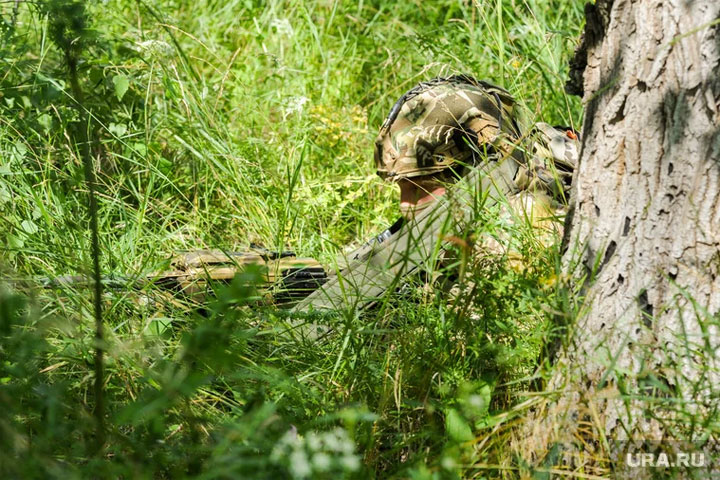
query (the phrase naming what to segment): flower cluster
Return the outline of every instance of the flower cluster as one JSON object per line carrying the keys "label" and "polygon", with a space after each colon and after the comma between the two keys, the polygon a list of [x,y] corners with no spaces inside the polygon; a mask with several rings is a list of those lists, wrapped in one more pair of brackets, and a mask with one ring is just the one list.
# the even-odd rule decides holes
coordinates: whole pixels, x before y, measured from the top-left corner
{"label": "flower cluster", "polygon": [[357,104],[350,107],[344,107],[338,110],[330,108],[322,104],[316,104],[310,110],[311,118],[315,126],[313,127],[319,138],[323,138],[328,145],[335,145],[342,139],[347,139],[353,133],[365,134],[368,130],[367,123],[367,112]]}
{"label": "flower cluster", "polygon": [[327,432],[310,432],[304,436],[298,434],[294,429],[288,432],[278,441],[271,454],[271,461],[285,468],[294,479],[319,478],[341,478],[344,473],[356,472],[360,467],[360,458],[355,453],[355,445],[343,428],[337,428]]}

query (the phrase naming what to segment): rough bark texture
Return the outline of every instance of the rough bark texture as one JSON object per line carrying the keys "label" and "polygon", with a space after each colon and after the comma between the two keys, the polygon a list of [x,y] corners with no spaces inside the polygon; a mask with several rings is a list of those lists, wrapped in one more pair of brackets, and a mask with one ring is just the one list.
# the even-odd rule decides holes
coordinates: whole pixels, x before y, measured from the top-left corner
{"label": "rough bark texture", "polygon": [[[568,220],[566,265],[576,282],[584,274],[587,278],[585,310],[579,313],[569,341],[557,358],[556,372],[547,390],[558,394],[537,410],[518,446],[537,466],[556,444],[574,443],[575,450],[594,451],[595,458],[613,458],[617,440],[629,439],[653,441],[675,439],[701,441],[704,434],[710,434],[710,446],[719,433],[718,414],[720,323],[720,30],[720,0],[599,0],[586,10],[588,26],[571,68],[569,91],[584,92],[585,116],[580,166],[576,174],[573,212]],[[623,467],[614,462],[604,465],[618,473]],[[576,456],[572,463],[593,462]],[[582,90],[576,83],[582,73]]]}

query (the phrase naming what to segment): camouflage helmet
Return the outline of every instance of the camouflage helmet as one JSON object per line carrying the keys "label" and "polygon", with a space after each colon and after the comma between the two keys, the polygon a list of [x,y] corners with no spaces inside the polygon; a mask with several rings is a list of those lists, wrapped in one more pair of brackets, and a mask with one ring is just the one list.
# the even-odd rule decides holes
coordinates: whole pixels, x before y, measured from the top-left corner
{"label": "camouflage helmet", "polygon": [[391,181],[449,171],[457,173],[463,166],[475,164],[481,152],[509,154],[519,134],[513,112],[514,101],[508,92],[501,88],[465,75],[458,75],[446,78],[438,78],[421,83],[406,93],[397,101],[381,128],[375,143],[375,162],[378,175]]}

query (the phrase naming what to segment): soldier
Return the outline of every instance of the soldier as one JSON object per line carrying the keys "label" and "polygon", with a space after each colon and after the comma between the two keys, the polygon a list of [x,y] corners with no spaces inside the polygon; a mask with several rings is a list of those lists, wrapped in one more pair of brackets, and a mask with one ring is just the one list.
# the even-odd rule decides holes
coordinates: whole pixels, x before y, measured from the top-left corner
{"label": "soldier", "polygon": [[[237,254],[232,258],[223,252],[183,257],[185,263],[174,273],[184,290],[189,291],[201,272],[210,278],[233,277],[238,261],[268,264],[268,283],[278,283],[292,291],[300,284],[299,298],[310,293],[295,306],[295,310],[363,308],[404,282],[403,278],[419,270],[434,272],[457,261],[446,254],[434,257],[439,237],[443,242],[441,249],[446,253],[454,239],[468,247],[462,236],[472,229],[478,203],[470,189],[487,195],[483,209],[500,200],[499,213],[515,219],[527,219],[541,232],[540,238],[549,241],[561,226],[579,143],[575,131],[539,123],[532,128],[529,135],[523,136],[516,120],[514,99],[503,89],[464,74],[421,83],[403,95],[393,106],[376,139],[374,159],[378,174],[387,181],[399,185],[401,219],[385,232],[350,254],[339,258],[326,280],[324,270],[311,259],[296,259],[289,253],[273,257],[267,252]],[[483,239],[473,246],[472,257],[478,258],[490,254],[514,254],[507,238]],[[439,277],[431,275],[429,279],[433,282]]]}
{"label": "soldier", "polygon": [[[467,240],[477,214],[478,196],[483,197],[481,208],[486,208],[499,201],[503,205],[498,212],[511,218],[528,220],[542,233],[538,236],[547,243],[561,227],[573,171],[577,161],[579,142],[574,130],[538,123],[524,136],[516,120],[514,99],[503,89],[464,74],[421,83],[403,95],[393,106],[376,139],[374,159],[378,174],[384,179],[399,186],[401,219],[386,231],[350,254],[341,256],[329,269],[308,258],[297,258],[293,252],[274,252],[255,247],[250,252],[201,251],[182,254],[172,261],[172,270],[149,275],[147,280],[183,293],[202,302],[212,281],[228,282],[251,263],[264,269],[261,285],[268,301],[291,306],[296,312],[323,309],[361,309],[373,303],[386,292],[403,284],[408,276],[421,270],[432,273],[427,279],[434,284],[439,277],[434,273],[459,260],[447,254],[454,242],[464,248],[465,257],[482,258],[488,255],[514,255],[509,237],[483,238],[471,245]],[[84,277],[63,277],[42,282],[49,286],[86,281]],[[462,292],[452,286],[455,296]]]}
{"label": "soldier", "polygon": [[[578,140],[574,130],[537,124],[527,136],[523,136],[516,120],[514,100],[506,90],[463,74],[421,83],[402,96],[395,104],[381,128],[375,143],[375,163],[378,175],[387,181],[397,184],[400,190],[400,209],[405,221],[398,222],[385,232],[338,263],[337,272],[326,284],[300,303],[296,309],[319,308],[358,308],[372,303],[386,291],[397,287],[402,278],[419,270],[436,271],[441,264],[458,263],[442,256],[431,259],[437,249],[437,237],[443,239],[443,251],[455,240],[466,248],[468,243],[458,236],[470,230],[478,203],[468,189],[488,193],[485,207],[505,196],[508,204],[499,211],[511,217],[528,219],[536,228],[545,229],[544,239],[548,241],[554,236],[552,230],[560,229],[577,155]],[[482,253],[511,253],[501,239],[484,239],[475,246]]]}
{"label": "soldier", "polygon": [[[578,148],[577,136],[573,130],[555,128],[543,123],[536,124],[527,139],[521,136],[514,110],[514,101],[507,91],[485,82],[479,82],[465,75],[439,78],[419,85],[408,92],[396,103],[381,129],[375,143],[375,162],[378,174],[384,179],[400,186],[400,212],[408,221],[431,206],[445,194],[449,184],[462,177],[471,168],[487,162],[516,161],[518,167],[506,192],[507,202],[498,212],[515,221],[528,221],[535,229],[535,237],[547,245],[560,231]],[[510,245],[510,236],[506,233],[493,238],[483,238],[472,246],[458,238],[471,262],[506,255],[514,268],[522,268],[522,258]],[[465,280],[461,286],[457,282],[457,272],[448,267],[464,263],[446,252],[432,268],[425,291],[433,292],[434,286],[441,285],[455,298],[473,289],[472,280]],[[465,265],[464,271],[471,270],[477,265]]]}

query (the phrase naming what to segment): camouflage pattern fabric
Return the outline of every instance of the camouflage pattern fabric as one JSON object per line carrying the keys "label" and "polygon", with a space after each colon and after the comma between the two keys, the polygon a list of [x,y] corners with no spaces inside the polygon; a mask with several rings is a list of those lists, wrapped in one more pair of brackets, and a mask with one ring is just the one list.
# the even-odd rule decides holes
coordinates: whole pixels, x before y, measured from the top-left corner
{"label": "camouflage pattern fabric", "polygon": [[[580,143],[579,135],[571,128],[559,126],[554,127],[546,123],[536,123],[522,142],[526,153],[524,162],[520,164],[513,182],[517,190],[507,197],[507,203],[499,209],[498,216],[509,224],[516,222],[526,222],[533,227],[534,239],[538,241],[538,247],[549,246],[561,236],[569,197],[572,178],[579,157]],[[428,293],[435,294],[440,290],[445,291],[449,303],[457,313],[461,313],[474,321],[480,321],[483,314],[482,308],[476,305],[477,287],[470,273],[491,265],[506,262],[507,266],[517,271],[527,269],[527,258],[517,249],[510,232],[500,231],[493,237],[485,237],[472,246],[467,265],[464,270],[466,275],[453,274],[453,267],[459,260],[446,254],[436,267],[438,272],[424,288]]]}
{"label": "camouflage pattern fabric", "polygon": [[[569,127],[554,127],[542,122],[534,125],[527,136],[522,136],[515,119],[515,101],[506,90],[484,81],[478,81],[467,75],[458,75],[448,78],[437,78],[417,85],[398,100],[383,124],[375,141],[375,164],[379,175],[386,180],[395,182],[401,179],[433,175],[442,172],[451,172],[461,177],[463,166],[477,165],[480,158],[486,159],[491,155],[505,157],[513,155],[521,167],[514,182],[520,191],[545,191],[553,200],[567,204],[573,172],[576,166],[580,145],[578,134]],[[444,179],[451,180],[453,176],[448,175]]]}
{"label": "camouflage pattern fabric", "polygon": [[520,136],[514,117],[514,101],[507,91],[486,82],[480,82],[466,75],[459,75],[448,78],[440,78],[421,83],[398,100],[383,125],[375,142],[375,162],[379,176],[391,181],[433,174],[466,165],[474,165],[481,156],[498,151],[505,155],[512,153],[514,143]]}
{"label": "camouflage pattern fabric", "polygon": [[524,162],[521,162],[514,183],[518,192],[509,197],[509,206],[516,218],[525,218],[539,230],[538,238],[542,239],[544,244],[549,244],[556,233],[562,233],[563,221],[569,199],[573,174],[579,157],[580,143],[579,135],[570,127],[554,126],[540,122],[534,125],[523,142],[524,149],[526,153]]}
{"label": "camouflage pattern fabric", "polygon": [[[520,162],[517,174],[513,180],[516,191],[508,196],[506,205],[500,210],[500,215],[505,216],[508,222],[525,221],[532,225],[535,231],[535,238],[547,247],[562,234],[564,219],[569,199],[573,173],[578,161],[580,145],[579,135],[570,127],[554,126],[540,122],[532,126],[529,134],[523,138],[521,147],[525,152],[524,161]],[[511,262],[517,263],[517,253],[507,246],[511,239],[502,237],[497,239],[486,239],[480,247],[485,253],[509,255]]]}

